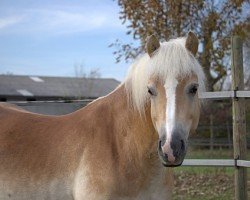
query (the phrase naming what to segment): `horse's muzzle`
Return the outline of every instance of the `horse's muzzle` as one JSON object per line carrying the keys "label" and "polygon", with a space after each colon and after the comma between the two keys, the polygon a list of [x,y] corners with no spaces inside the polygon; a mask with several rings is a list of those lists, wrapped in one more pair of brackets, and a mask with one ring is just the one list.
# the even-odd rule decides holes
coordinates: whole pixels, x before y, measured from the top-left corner
{"label": "horse's muzzle", "polygon": [[163,166],[168,167],[176,167],[181,165],[184,159],[185,155],[180,157],[176,158],[176,160],[173,164],[173,162],[169,162],[168,159],[168,158],[167,154],[164,154],[162,150],[162,147],[161,140],[159,140],[158,145],[158,155],[163,165]]}

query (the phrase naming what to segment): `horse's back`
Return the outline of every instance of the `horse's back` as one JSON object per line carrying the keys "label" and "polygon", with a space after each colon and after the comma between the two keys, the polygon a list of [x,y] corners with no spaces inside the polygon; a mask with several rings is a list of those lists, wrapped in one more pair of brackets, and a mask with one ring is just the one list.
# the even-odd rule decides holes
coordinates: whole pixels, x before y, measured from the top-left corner
{"label": "horse's back", "polygon": [[16,105],[8,103],[2,102],[0,102],[0,117],[4,118],[4,116],[5,118],[7,114],[18,112],[29,112],[20,107]]}
{"label": "horse's back", "polygon": [[[29,125],[29,119],[36,117],[36,114],[23,109],[23,108],[17,106],[13,104],[5,103],[0,103],[0,128],[1,126],[0,133],[0,140],[3,135],[7,135],[12,133],[15,132],[15,133],[20,132],[20,128],[25,126],[25,124]],[[0,142],[3,142],[1,139]]]}
{"label": "horse's back", "polygon": [[[4,103],[0,103],[0,199],[72,199],[72,193],[69,188],[71,187],[72,178],[70,174],[75,167],[70,162],[76,161],[76,157],[72,159],[72,155],[74,153],[74,149],[69,149],[69,143],[67,147],[64,137],[69,131],[65,123],[63,124],[60,118],[35,114],[24,110],[14,105]],[[67,179],[63,179],[62,177],[67,177]],[[69,159],[63,158],[65,156]]]}
{"label": "horse's back", "polygon": [[18,120],[18,118],[21,124],[24,118],[22,116],[23,113],[29,113],[29,112],[13,104],[5,103],[0,103],[0,137],[0,142],[4,142],[1,139],[3,137],[4,133],[5,135],[8,134],[8,130],[7,132],[6,129],[14,129],[15,124]]}

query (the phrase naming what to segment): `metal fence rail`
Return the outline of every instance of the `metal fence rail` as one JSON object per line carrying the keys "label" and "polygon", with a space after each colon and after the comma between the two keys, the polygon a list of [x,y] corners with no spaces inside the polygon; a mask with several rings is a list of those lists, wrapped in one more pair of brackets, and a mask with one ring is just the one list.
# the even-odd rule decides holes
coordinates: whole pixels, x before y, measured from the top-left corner
{"label": "metal fence rail", "polygon": [[250,98],[250,91],[220,91],[218,92],[204,92],[199,95],[199,98],[202,99],[213,99],[218,100],[222,99],[235,98]]}
{"label": "metal fence rail", "polygon": [[245,167],[250,168],[250,161],[243,160],[223,159],[185,159],[182,164],[182,166],[198,166],[202,167],[206,166],[211,167]]}

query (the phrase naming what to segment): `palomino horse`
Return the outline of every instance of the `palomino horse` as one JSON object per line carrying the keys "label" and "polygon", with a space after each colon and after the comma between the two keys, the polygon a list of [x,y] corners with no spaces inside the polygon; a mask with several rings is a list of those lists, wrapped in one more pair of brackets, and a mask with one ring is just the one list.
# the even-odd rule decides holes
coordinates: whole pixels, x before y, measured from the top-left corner
{"label": "palomino horse", "polygon": [[167,42],[159,43],[155,36],[151,36],[147,42],[147,53],[137,60],[132,66],[125,81],[109,95],[98,99],[76,112],[62,116],[48,116],[31,113],[6,104],[0,104],[0,199],[20,199],[25,200],[36,199],[43,200],[47,199],[102,200],[149,199],[170,199],[172,181],[170,169],[162,166],[180,166],[185,156],[187,148],[187,141],[189,133],[196,129],[199,118],[199,111],[198,86],[203,89],[204,77],[202,69],[194,57],[198,47],[198,38],[190,31],[187,38],[179,38]]}

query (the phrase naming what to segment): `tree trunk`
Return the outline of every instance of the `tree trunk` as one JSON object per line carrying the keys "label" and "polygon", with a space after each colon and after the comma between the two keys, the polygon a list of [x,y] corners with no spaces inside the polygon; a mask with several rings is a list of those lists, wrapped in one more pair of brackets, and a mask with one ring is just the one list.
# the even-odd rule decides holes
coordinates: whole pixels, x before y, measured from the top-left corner
{"label": "tree trunk", "polygon": [[206,47],[206,42],[204,37],[204,44],[203,44],[204,46],[203,51],[201,57],[201,64],[203,68],[204,72],[206,76],[206,88],[208,91],[212,91],[214,90],[213,88],[213,84],[214,80],[212,76],[211,77],[210,68],[211,63],[208,50]]}
{"label": "tree trunk", "polygon": [[212,30],[208,29],[208,27],[206,27],[206,23],[204,23],[203,32],[203,51],[201,57],[201,63],[204,70],[204,72],[206,76],[207,81],[207,85],[206,86],[208,91],[214,91],[213,84],[214,86],[214,79],[211,75],[210,71],[211,67],[211,58],[210,51],[212,43]]}

